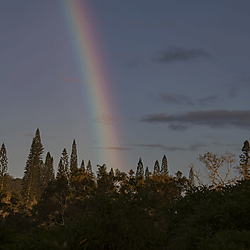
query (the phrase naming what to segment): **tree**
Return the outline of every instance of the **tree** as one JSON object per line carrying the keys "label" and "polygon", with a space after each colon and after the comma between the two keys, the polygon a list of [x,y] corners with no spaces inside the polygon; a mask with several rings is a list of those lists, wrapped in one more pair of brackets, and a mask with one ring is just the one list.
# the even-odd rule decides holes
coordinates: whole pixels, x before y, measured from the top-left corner
{"label": "tree", "polygon": [[43,180],[43,184],[45,188],[47,187],[48,183],[54,179],[54,171],[53,158],[50,154],[50,152],[47,152],[47,153],[44,166]]}
{"label": "tree", "polygon": [[7,152],[5,146],[5,145],[3,142],[0,152],[0,190],[3,191],[5,190],[7,183],[7,175],[8,163]]}
{"label": "tree", "polygon": [[72,149],[70,161],[70,177],[72,180],[77,176],[78,172],[77,154],[76,144],[75,140],[73,140]]}
{"label": "tree", "polygon": [[149,178],[150,174],[151,176],[151,171],[150,173],[149,169],[147,165],[145,172],[145,178]]}
{"label": "tree", "polygon": [[[223,187],[224,187],[228,184],[233,184],[238,180],[237,176],[233,177],[232,179],[228,179],[229,175],[230,172],[232,168],[232,164],[235,160],[234,155],[228,152],[227,151],[225,155],[220,155],[208,152],[207,152],[203,155],[199,155],[199,160],[203,163],[205,164],[207,176],[213,187],[213,188],[217,189]],[[219,170],[224,164],[225,162],[227,166],[227,171],[225,177],[223,178],[219,172]]]}
{"label": "tree", "polygon": [[249,178],[249,174],[250,160],[250,155],[249,157],[250,150],[250,146],[248,141],[247,139],[244,143],[244,144],[242,148],[242,154],[238,157],[240,157],[240,169],[239,169],[241,174],[243,175],[243,179]]}
{"label": "tree", "polygon": [[42,175],[44,166],[43,161],[43,155],[44,149],[41,141],[40,132],[37,128],[35,136],[32,141],[32,143],[26,164],[23,180],[23,186],[22,193],[25,197],[25,198],[28,202],[34,200],[35,200],[39,197],[41,193],[42,181]]}
{"label": "tree", "polygon": [[195,178],[194,166],[192,165],[190,165],[189,178],[189,182],[191,187],[194,187],[195,181],[194,176]]}
{"label": "tree", "polygon": [[59,162],[57,175],[57,179],[61,178],[63,176],[67,181],[68,177],[68,168],[69,164],[68,159],[68,154],[66,148],[64,148],[62,152],[62,155]]}
{"label": "tree", "polygon": [[136,174],[136,178],[141,179],[143,179],[144,173],[143,165],[142,160],[143,159],[139,158],[139,162],[138,162]]}
{"label": "tree", "polygon": [[87,174],[92,175],[93,175],[91,162],[89,159],[86,169]]}
{"label": "tree", "polygon": [[166,175],[168,175],[168,163],[166,155],[164,155],[162,161],[161,170],[161,174]]}
{"label": "tree", "polygon": [[159,162],[157,159],[154,166],[154,170],[153,174],[155,175],[159,175],[160,173],[160,167]]}

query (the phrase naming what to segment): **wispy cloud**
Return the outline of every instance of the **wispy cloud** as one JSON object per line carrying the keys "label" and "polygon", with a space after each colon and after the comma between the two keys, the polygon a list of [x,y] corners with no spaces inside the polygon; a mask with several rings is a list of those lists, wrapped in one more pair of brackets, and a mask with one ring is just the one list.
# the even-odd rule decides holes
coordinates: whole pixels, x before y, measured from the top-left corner
{"label": "wispy cloud", "polygon": [[173,28],[177,25],[176,24],[170,21],[159,22],[155,22],[147,21],[139,19],[130,19],[128,22],[132,25],[136,27],[148,29],[154,29],[162,28],[164,29],[168,28]]}
{"label": "wispy cloud", "polygon": [[193,105],[193,103],[191,99],[184,95],[176,95],[163,93],[159,93],[155,95],[152,94],[151,96],[156,100],[159,100],[167,104],[183,104],[183,103],[187,105]]}
{"label": "wispy cloud", "polygon": [[95,149],[103,149],[116,150],[130,150],[130,148],[126,147],[98,147]]}
{"label": "wispy cloud", "polygon": [[232,111],[224,110],[207,110],[205,111],[199,110],[192,112],[188,112],[184,114],[180,114],[168,115],[163,113],[159,114],[149,114],[141,118],[141,122],[156,123],[164,123],[168,124],[170,129],[175,130],[184,130],[191,126],[197,125],[198,126],[207,126],[213,128],[232,128],[230,127],[245,129],[250,129],[250,110],[236,110]]}
{"label": "wispy cloud", "polygon": [[208,104],[214,103],[218,101],[218,95],[212,95],[214,96],[209,96],[204,98],[198,99],[200,105],[204,106]]}
{"label": "wispy cloud", "polygon": [[[56,136],[52,135],[42,135],[42,138],[48,138],[53,139],[58,138]],[[35,134],[24,134],[24,136],[33,138],[34,136],[35,138]]]}
{"label": "wispy cloud", "polygon": [[121,62],[124,67],[128,69],[136,69],[140,67],[145,65],[145,63],[147,60],[146,58],[138,54],[129,54],[121,52],[116,52],[115,55],[121,59]]}
{"label": "wispy cloud", "polygon": [[228,87],[229,85],[229,90],[228,95],[231,97],[237,97],[239,93],[240,90],[244,87],[250,86],[250,72],[248,71],[244,71],[246,72],[243,72],[236,77],[235,78],[233,83],[231,84],[227,84]]}
{"label": "wispy cloud", "polygon": [[198,57],[208,57],[212,55],[208,52],[202,49],[186,49],[178,47],[173,47],[167,50],[158,52],[158,54],[155,58],[156,61],[160,63],[168,63],[176,61],[189,61]]}
{"label": "wispy cloud", "polygon": [[196,151],[203,147],[207,146],[206,144],[200,143],[194,143],[187,147],[170,146],[159,144],[135,144],[132,146],[140,147],[156,149],[160,149],[166,151],[173,151],[171,152],[178,151]]}

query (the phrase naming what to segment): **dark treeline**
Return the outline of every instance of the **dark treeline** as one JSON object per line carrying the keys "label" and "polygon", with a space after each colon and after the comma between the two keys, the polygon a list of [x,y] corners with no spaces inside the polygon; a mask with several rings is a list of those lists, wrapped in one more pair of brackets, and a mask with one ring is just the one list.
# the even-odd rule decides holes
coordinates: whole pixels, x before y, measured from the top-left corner
{"label": "dark treeline", "polygon": [[[250,148],[248,140],[244,142],[238,166],[233,167],[234,156],[227,151],[224,156],[207,152],[198,159],[205,164],[209,185],[203,185],[199,174],[191,164],[188,179],[179,171],[171,176],[169,172],[167,157],[164,155],[161,162],[156,161],[152,173],[148,167],[144,168],[141,157],[135,171],[131,169],[128,173],[112,168],[108,171],[106,165],[97,166],[97,174],[93,173],[90,160],[85,167],[84,159],[78,167],[77,145],[74,139],[70,156],[64,147],[56,173],[54,171],[54,161],[51,153],[47,152],[44,161],[44,150],[41,139],[38,128],[33,139],[27,160],[23,179],[14,180],[7,174],[8,166],[7,151],[3,143],[0,152],[0,249],[101,249],[105,250],[128,249],[220,249],[250,249],[250,203],[249,156]],[[219,170],[226,166],[227,171],[224,177],[220,174]],[[236,174],[232,177],[232,169],[236,170]]]}

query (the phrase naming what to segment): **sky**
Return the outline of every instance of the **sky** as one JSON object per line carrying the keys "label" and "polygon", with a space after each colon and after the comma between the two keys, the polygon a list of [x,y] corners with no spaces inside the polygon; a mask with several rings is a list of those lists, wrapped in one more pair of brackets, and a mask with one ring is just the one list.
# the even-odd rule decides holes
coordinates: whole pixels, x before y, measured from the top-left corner
{"label": "sky", "polygon": [[[0,0],[0,7],[0,137],[0,144],[4,143],[7,149],[9,163],[8,172],[15,177],[22,177],[33,137],[37,128],[40,129],[45,156],[48,151],[52,154],[56,171],[63,148],[66,148],[70,156],[73,139],[77,140],[78,162],[91,160],[94,172],[97,165],[107,164],[108,170],[112,167],[127,172],[131,169],[136,169],[139,157],[152,172],[155,160],[162,160],[163,155],[167,156],[171,176],[179,170],[188,176],[190,162],[204,173],[204,167],[197,158],[206,152],[224,154],[227,150],[235,155],[235,165],[239,164],[239,156],[244,141],[249,140],[250,120],[249,96],[250,90],[250,2],[246,0],[212,0],[208,1],[192,0],[154,0],[128,0],[124,1],[110,0],[54,0]],[[90,30],[84,32],[85,23],[77,29],[73,21],[73,15],[67,14],[68,6],[80,6],[89,15],[85,19],[84,12],[79,10]],[[97,111],[104,103],[108,105],[109,115]],[[100,82],[90,81],[87,76],[88,70],[92,76],[99,75]],[[93,31],[93,35],[85,47],[81,43]],[[81,41],[77,38],[81,31],[84,36]],[[94,57],[87,58],[90,49]],[[91,68],[97,61],[100,66]],[[115,165],[113,159],[120,159]]]}

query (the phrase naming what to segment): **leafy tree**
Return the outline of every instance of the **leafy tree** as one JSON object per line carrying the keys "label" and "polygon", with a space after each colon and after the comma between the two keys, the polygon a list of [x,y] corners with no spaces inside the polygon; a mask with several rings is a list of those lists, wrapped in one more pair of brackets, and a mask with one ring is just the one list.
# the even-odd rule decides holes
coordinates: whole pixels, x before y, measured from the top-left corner
{"label": "leafy tree", "polygon": [[72,149],[70,161],[70,179],[72,180],[77,176],[78,172],[77,154],[77,151],[76,144],[75,140],[73,140]]}
{"label": "leafy tree", "polygon": [[[235,160],[234,155],[228,152],[227,151],[225,155],[220,155],[209,152],[207,152],[203,155],[199,155],[199,160],[203,163],[205,164],[207,176],[212,185],[215,189],[219,188],[224,187],[228,184],[234,184],[238,179],[238,177],[236,176],[230,179],[228,179],[230,173],[232,169],[232,164]],[[225,177],[223,178],[219,171],[221,168],[226,162],[227,167],[227,171]]]}
{"label": "leafy tree", "polygon": [[5,145],[3,142],[0,152],[0,191],[4,191],[6,187],[7,183],[7,177],[8,163],[7,152],[5,146]]}
{"label": "leafy tree", "polygon": [[155,175],[159,175],[160,173],[160,167],[159,162],[157,159],[154,166],[154,170],[153,174]]}
{"label": "leafy tree", "polygon": [[25,198],[28,202],[34,200],[35,200],[39,197],[41,193],[42,181],[42,176],[44,165],[42,158],[43,160],[43,155],[44,149],[41,141],[40,132],[38,128],[35,135],[35,136],[32,141],[32,143],[30,151],[26,164],[23,180],[23,186],[22,193],[25,197]]}
{"label": "leafy tree", "polygon": [[144,173],[142,160],[140,157],[139,160],[137,167],[136,174],[136,178],[141,179],[143,179]]}
{"label": "leafy tree", "polygon": [[168,163],[166,155],[164,155],[162,161],[161,170],[161,174],[166,175],[168,175],[169,171],[168,173]]}
{"label": "leafy tree", "polygon": [[249,174],[250,160],[250,155],[249,157],[250,150],[250,146],[248,141],[247,139],[244,143],[243,147],[242,148],[242,154],[238,157],[240,157],[240,172],[243,176],[243,179],[249,178]]}

